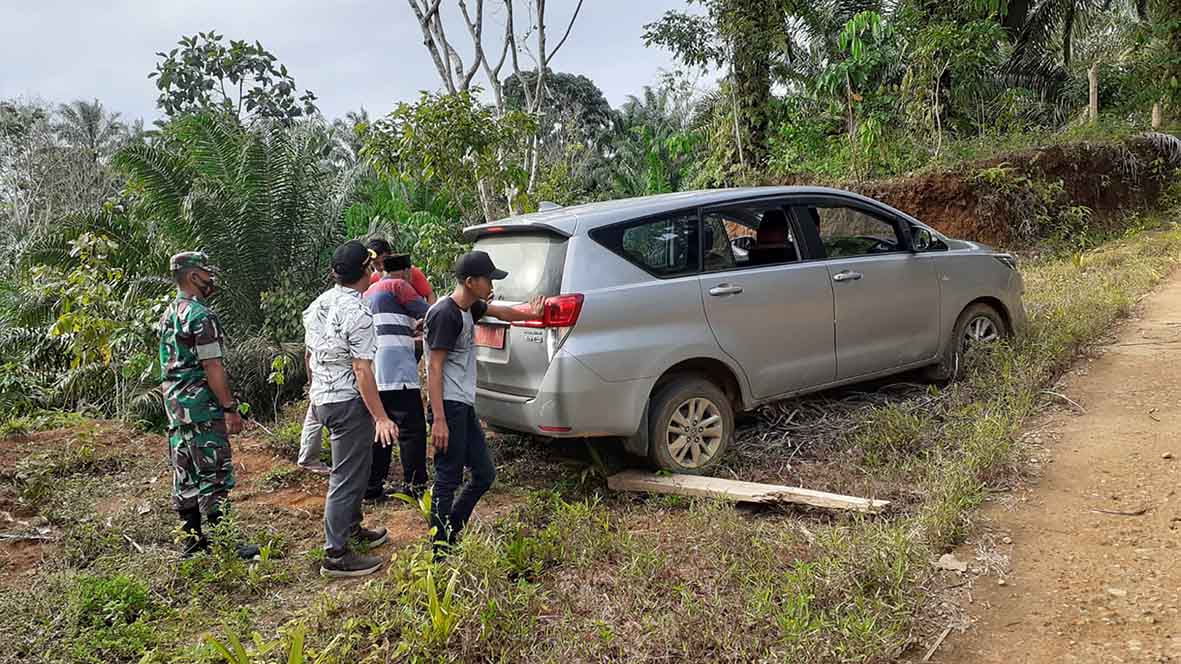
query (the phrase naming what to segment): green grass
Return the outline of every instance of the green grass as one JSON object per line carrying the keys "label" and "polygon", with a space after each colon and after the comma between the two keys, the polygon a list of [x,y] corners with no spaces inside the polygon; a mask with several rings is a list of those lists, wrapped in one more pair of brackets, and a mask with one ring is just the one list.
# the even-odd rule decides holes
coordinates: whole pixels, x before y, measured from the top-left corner
{"label": "green grass", "polygon": [[[101,437],[85,433],[52,454],[30,456],[17,476],[3,479],[15,489],[44,477],[52,487],[36,505],[61,534],[60,548],[23,588],[0,594],[0,661],[151,662],[285,661],[292,648],[311,662],[404,661],[582,662],[667,660],[833,662],[891,661],[913,646],[925,613],[932,558],[971,533],[975,511],[989,489],[1011,483],[1024,457],[1016,434],[1041,402],[1044,387],[1181,261],[1181,229],[1144,232],[1161,217],[1143,217],[1128,235],[1091,249],[1023,264],[1031,329],[1016,342],[973,357],[966,380],[940,389],[921,388],[849,410],[854,418],[828,449],[801,452],[791,463],[817,463],[832,456],[851,482],[872,478],[902,497],[894,511],[879,517],[775,509],[755,511],[696,498],[612,496],[593,483],[552,482],[564,490],[532,490],[524,501],[493,522],[478,522],[447,562],[434,564],[424,542],[397,551],[385,572],[360,583],[329,584],[316,575],[319,547],[285,541],[294,518],[241,510],[218,527],[213,554],[180,563],[175,554],[177,532],[164,487],[157,485],[109,516],[96,516],[96,504],[112,496],[135,494],[159,468],[159,458],[104,456]],[[505,476],[523,480],[545,460],[543,446],[513,446]],[[248,565],[234,558],[232,544],[245,540],[267,544],[266,561]],[[286,472],[271,471],[268,482],[286,482]]]}
{"label": "green grass", "polygon": [[12,418],[0,423],[0,439],[23,436],[38,432],[70,427],[77,427],[85,425],[88,421],[83,415],[71,412],[47,411]]}

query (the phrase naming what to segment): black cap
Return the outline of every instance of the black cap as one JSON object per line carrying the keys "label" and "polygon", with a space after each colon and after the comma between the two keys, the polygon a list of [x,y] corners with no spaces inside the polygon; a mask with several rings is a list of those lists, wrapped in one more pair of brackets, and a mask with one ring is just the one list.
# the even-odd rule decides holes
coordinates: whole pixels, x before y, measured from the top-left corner
{"label": "black cap", "polygon": [[351,240],[339,246],[334,252],[332,259],[332,270],[338,275],[345,276],[358,275],[372,258],[371,250],[359,241]]}
{"label": "black cap", "polygon": [[496,280],[507,278],[508,273],[495,267],[489,255],[482,251],[472,251],[459,256],[454,265],[454,273],[460,279],[471,277],[486,277]]}

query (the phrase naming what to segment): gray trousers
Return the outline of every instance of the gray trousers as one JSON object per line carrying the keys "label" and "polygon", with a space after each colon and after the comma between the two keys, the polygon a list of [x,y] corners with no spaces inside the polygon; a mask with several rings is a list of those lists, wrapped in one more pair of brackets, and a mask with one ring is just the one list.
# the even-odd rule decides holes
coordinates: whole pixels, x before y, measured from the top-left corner
{"label": "gray trousers", "polygon": [[314,406],[316,419],[329,429],[333,464],[329,479],[325,510],[326,550],[340,556],[347,548],[349,537],[362,521],[362,501],[371,470],[373,444],[375,437],[375,423],[361,397],[349,401]]}
{"label": "gray trousers", "polygon": [[298,461],[299,465],[310,465],[319,462],[322,439],[322,432],[323,426],[316,416],[313,406],[309,403],[302,430]]}

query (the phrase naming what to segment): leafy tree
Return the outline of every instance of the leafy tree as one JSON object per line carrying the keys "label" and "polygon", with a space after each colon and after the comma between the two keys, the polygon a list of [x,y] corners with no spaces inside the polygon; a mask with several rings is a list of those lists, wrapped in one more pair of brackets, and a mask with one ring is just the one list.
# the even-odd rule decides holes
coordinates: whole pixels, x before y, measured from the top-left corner
{"label": "leafy tree", "polygon": [[523,112],[511,111],[500,114],[493,107],[483,104],[470,92],[442,95],[424,92],[416,103],[401,103],[386,117],[374,123],[369,130],[364,151],[380,175],[391,180],[410,180],[429,186],[444,194],[465,219],[481,218],[491,222],[503,211],[519,213],[531,205],[527,194],[529,174],[518,157],[527,151],[536,122]]}
{"label": "leafy tree", "polygon": [[298,95],[294,79],[283,65],[257,41],[252,44],[232,39],[227,47],[223,42],[223,36],[212,31],[182,37],[177,46],[167,53],[157,53],[161,60],[150,75],[160,92],[156,104],[168,116],[177,116],[201,110],[218,109],[241,120],[244,114],[251,118],[271,119],[287,123],[316,112],[315,94],[307,90]]}
{"label": "leafy tree", "polygon": [[410,181],[390,181],[370,179],[359,188],[358,201],[346,210],[345,219],[349,237],[376,236],[388,239],[397,252],[410,254],[415,265],[421,268],[435,287],[445,287],[449,282],[454,258],[466,249],[460,234],[459,215],[446,197],[426,186]]}
{"label": "leafy tree", "polygon": [[645,26],[645,44],[663,46],[685,65],[700,68],[711,66],[728,68],[737,136],[738,157],[744,166],[758,167],[765,162],[771,95],[773,59],[780,57],[788,48],[786,3],[781,0],[689,0],[705,6],[707,12],[704,17],[670,10],[658,21]]}
{"label": "leafy tree", "polygon": [[[544,83],[547,99],[551,102],[546,107],[539,134],[547,137],[561,120],[569,119],[578,133],[590,137],[607,128],[612,118],[612,110],[601,90],[592,80],[583,75],[549,71],[545,76]],[[536,88],[537,71],[527,71],[512,75],[503,82],[503,92],[507,109],[525,110],[525,88]]]}
{"label": "leafy tree", "polygon": [[122,181],[109,165],[110,151],[123,140],[116,117],[106,114],[99,103],[78,102],[55,110],[45,105],[12,100],[0,102],[0,265],[12,271],[23,246],[42,228],[56,223],[65,215],[95,209],[118,191]]}

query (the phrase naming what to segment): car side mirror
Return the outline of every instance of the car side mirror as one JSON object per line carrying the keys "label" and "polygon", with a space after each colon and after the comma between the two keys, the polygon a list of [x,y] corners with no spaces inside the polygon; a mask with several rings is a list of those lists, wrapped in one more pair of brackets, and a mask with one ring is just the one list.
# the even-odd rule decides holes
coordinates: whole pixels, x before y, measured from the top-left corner
{"label": "car side mirror", "polygon": [[917,252],[924,252],[930,250],[934,243],[934,238],[928,229],[919,227],[912,227],[911,237],[913,250]]}

